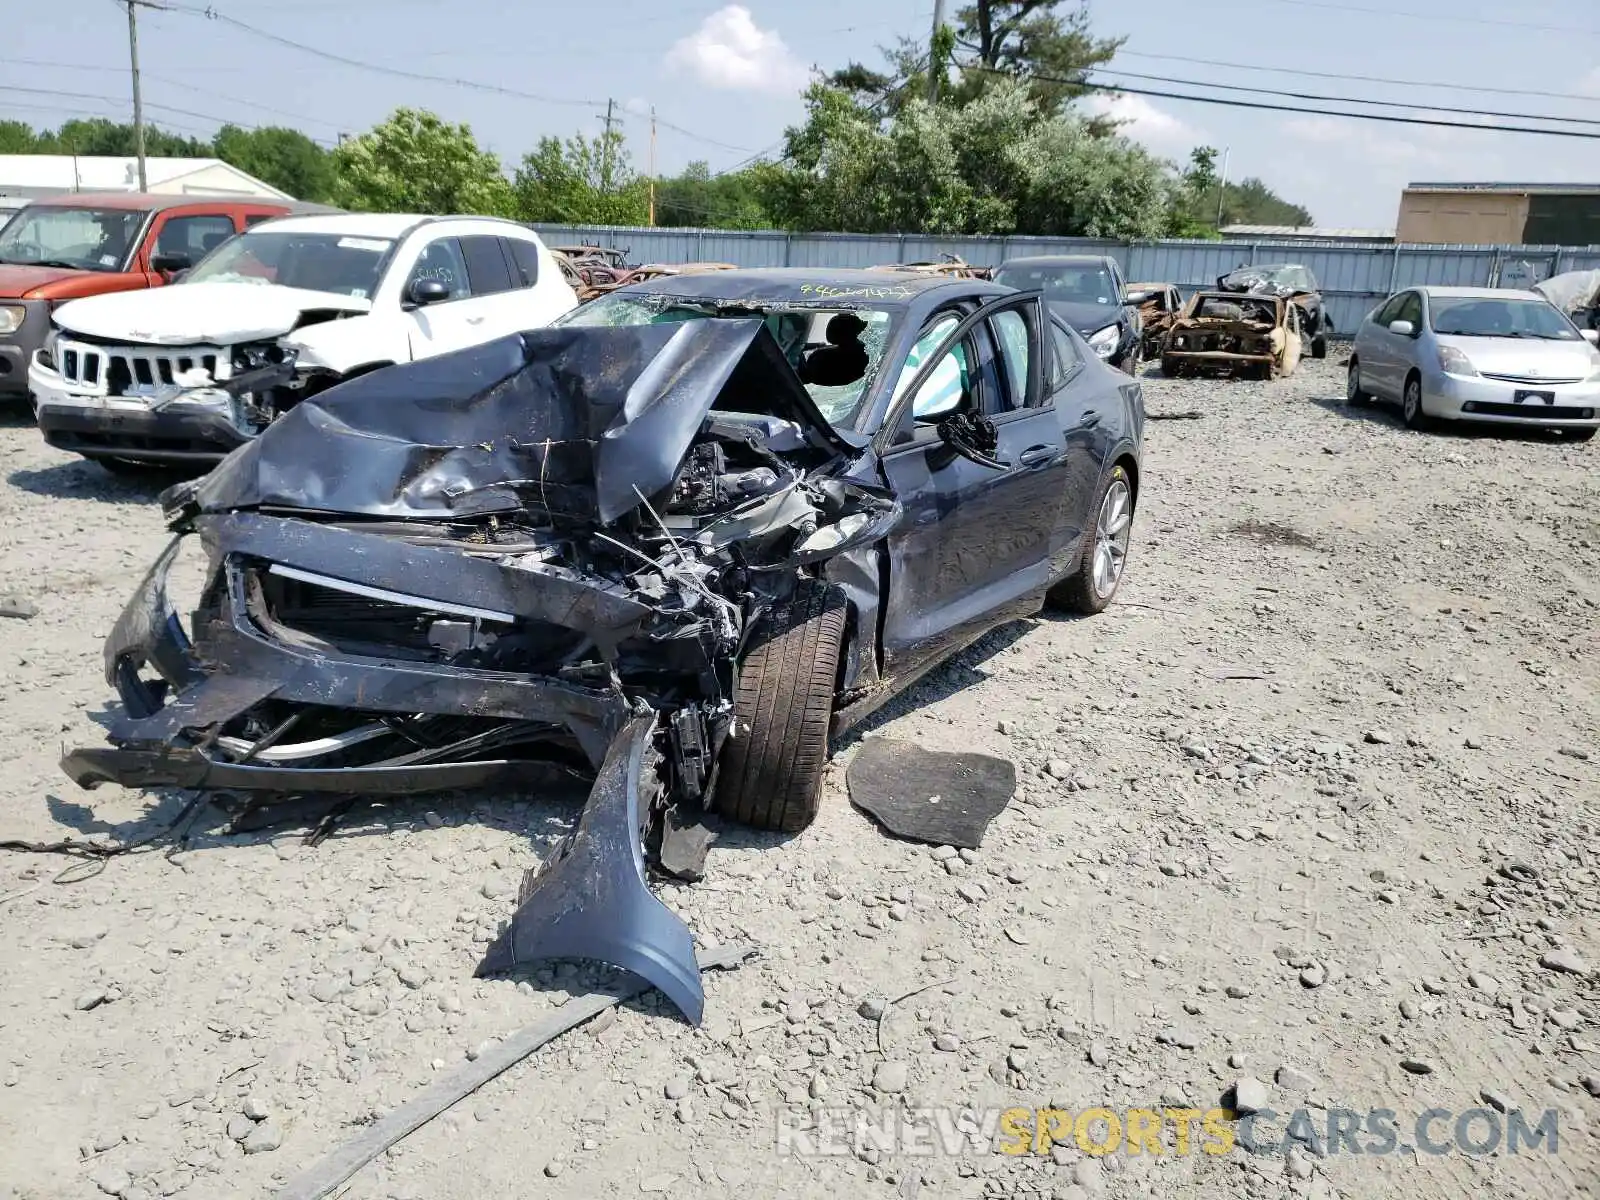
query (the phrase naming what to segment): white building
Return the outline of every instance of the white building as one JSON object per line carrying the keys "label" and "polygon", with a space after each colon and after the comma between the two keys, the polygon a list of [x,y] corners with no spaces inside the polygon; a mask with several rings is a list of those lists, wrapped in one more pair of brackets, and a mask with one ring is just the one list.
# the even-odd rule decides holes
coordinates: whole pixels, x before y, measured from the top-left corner
{"label": "white building", "polygon": [[[0,212],[34,199],[72,192],[138,192],[138,161],[132,157],[110,157],[34,154],[30,155],[0,155]],[[147,192],[166,195],[182,194],[225,195],[292,200],[287,194],[216,158],[146,158]]]}

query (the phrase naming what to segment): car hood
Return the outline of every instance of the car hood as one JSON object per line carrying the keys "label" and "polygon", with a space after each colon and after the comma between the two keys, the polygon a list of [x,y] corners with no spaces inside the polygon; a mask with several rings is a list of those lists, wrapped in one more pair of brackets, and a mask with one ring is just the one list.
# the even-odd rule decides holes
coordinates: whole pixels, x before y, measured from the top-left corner
{"label": "car hood", "polygon": [[232,453],[196,486],[189,501],[201,512],[283,509],[373,517],[445,519],[519,510],[608,525],[672,483],[712,409],[793,423],[815,458],[858,449],[865,440],[836,431],[818,411],[763,321],[715,319],[662,325],[544,328],[354,378],[297,405],[256,438]]}
{"label": "car hood", "polygon": [[1050,310],[1080,333],[1087,336],[1122,320],[1124,310],[1120,305],[1083,302],[1049,301]]}
{"label": "car hood", "polygon": [[10,264],[0,264],[0,298],[13,299],[25,298],[34,290],[70,278],[93,274],[89,271],[66,268]]}
{"label": "car hood", "polygon": [[1476,370],[1483,374],[1509,375],[1521,378],[1584,379],[1595,370],[1594,352],[1586,341],[1576,339],[1569,341],[1512,338],[1468,337],[1441,334],[1436,337],[1440,344],[1454,347],[1466,355]]}
{"label": "car hood", "polygon": [[267,284],[220,281],[179,284],[142,291],[88,297],[62,305],[52,317],[64,329],[91,337],[166,345],[205,343],[227,345],[279,336],[295,328],[308,312],[333,310],[354,313],[370,311],[372,301],[348,295]]}

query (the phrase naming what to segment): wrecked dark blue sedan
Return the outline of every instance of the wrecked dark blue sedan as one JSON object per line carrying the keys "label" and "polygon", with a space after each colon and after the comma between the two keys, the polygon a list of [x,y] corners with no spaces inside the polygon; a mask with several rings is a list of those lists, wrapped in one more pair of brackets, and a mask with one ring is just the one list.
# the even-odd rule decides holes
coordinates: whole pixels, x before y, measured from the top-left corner
{"label": "wrecked dark blue sedan", "polygon": [[[1085,614],[1106,608],[1122,579],[1138,492],[1144,416],[1140,382],[1108,367],[1033,293],[974,280],[886,279],[879,273],[769,270],[671,276],[613,292],[543,329],[357,378],[303,402],[204,476],[162,496],[173,539],[109,635],[104,661],[121,700],[105,746],[71,751],[62,764],[76,782],[385,797],[456,788],[537,789],[554,772],[590,783],[589,801],[564,849],[526,882],[519,908],[482,969],[550,957],[590,957],[638,972],[698,1021],[703,1002],[688,931],[645,887],[645,845],[659,835],[661,860],[706,810],[768,830],[798,832],[816,816],[829,739],[994,626],[1055,606]],[[204,547],[208,577],[196,611],[181,620],[166,595],[173,561],[188,536]]]}

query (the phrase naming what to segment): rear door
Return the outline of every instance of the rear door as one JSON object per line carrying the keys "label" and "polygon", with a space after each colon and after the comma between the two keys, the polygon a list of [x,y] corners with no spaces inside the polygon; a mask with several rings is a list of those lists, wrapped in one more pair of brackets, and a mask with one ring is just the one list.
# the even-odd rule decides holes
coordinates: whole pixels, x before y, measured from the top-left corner
{"label": "rear door", "polygon": [[1045,404],[1064,449],[1058,489],[1059,514],[1050,550],[1050,574],[1057,579],[1078,561],[1081,545],[1111,446],[1116,414],[1110,409],[1116,387],[1127,378],[1107,380],[1108,370],[1063,323],[1052,318],[1048,323],[1050,346],[1048,382]]}
{"label": "rear door", "polygon": [[[884,666],[889,676],[909,674],[959,648],[998,623],[1035,611],[1046,585],[1063,458],[1053,423],[1037,404],[1043,388],[1038,293],[1003,297],[964,317],[948,310],[929,321],[902,369],[885,426],[877,438],[886,477],[905,511],[888,538],[889,584],[884,619]],[[985,466],[958,453],[940,437],[939,422],[960,413],[992,420],[999,444],[995,456],[1004,466]]]}

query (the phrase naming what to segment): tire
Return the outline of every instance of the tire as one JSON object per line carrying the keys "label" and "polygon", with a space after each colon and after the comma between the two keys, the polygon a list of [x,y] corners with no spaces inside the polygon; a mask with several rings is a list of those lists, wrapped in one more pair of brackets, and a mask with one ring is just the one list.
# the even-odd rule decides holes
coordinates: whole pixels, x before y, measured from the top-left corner
{"label": "tire", "polygon": [[1142,347],[1136,345],[1124,360],[1123,369],[1130,377],[1139,378],[1142,367]]}
{"label": "tire", "polygon": [[[1067,576],[1048,591],[1045,601],[1050,607],[1083,615],[1092,615],[1102,612],[1116,596],[1124,570],[1135,500],[1130,476],[1121,464],[1114,467],[1087,514],[1092,525],[1086,531],[1079,562]],[[1119,552],[1115,554],[1114,577],[1108,590],[1102,592],[1095,582],[1096,566],[1100,556],[1102,527],[1108,515],[1108,500],[1119,490],[1124,499]]]}
{"label": "tire", "polygon": [[1327,358],[1328,345],[1327,336],[1323,333],[1319,333],[1313,337],[1311,345],[1311,356],[1315,359],[1323,359]]}
{"label": "tire", "polygon": [[1402,420],[1407,428],[1416,431],[1423,431],[1432,427],[1432,421],[1422,407],[1420,377],[1413,373],[1406,378],[1403,389],[1402,408]]}
{"label": "tire", "polygon": [[1352,407],[1365,407],[1370,406],[1373,400],[1372,394],[1361,388],[1360,381],[1358,360],[1352,357],[1347,370],[1347,381],[1346,404]]}
{"label": "tire", "polygon": [[1561,430],[1564,440],[1576,443],[1588,442],[1595,437],[1597,430],[1593,425],[1586,427],[1569,427]]}
{"label": "tire", "polygon": [[813,821],[820,807],[822,779],[827,760],[829,731],[848,610],[842,594],[819,581],[799,582],[791,599],[762,616],[739,667],[734,699],[735,734],[723,744],[712,805],[719,815],[763,830],[790,833],[802,831]]}
{"label": "tire", "polygon": [[161,474],[170,473],[174,468],[161,464],[107,456],[84,456],[89,461],[95,463],[110,473],[118,476],[132,478],[149,478]]}
{"label": "tire", "polygon": [[1161,362],[1161,368],[1163,376],[1167,378],[1179,378],[1181,374],[1181,368],[1176,359],[1169,358],[1164,356]]}

